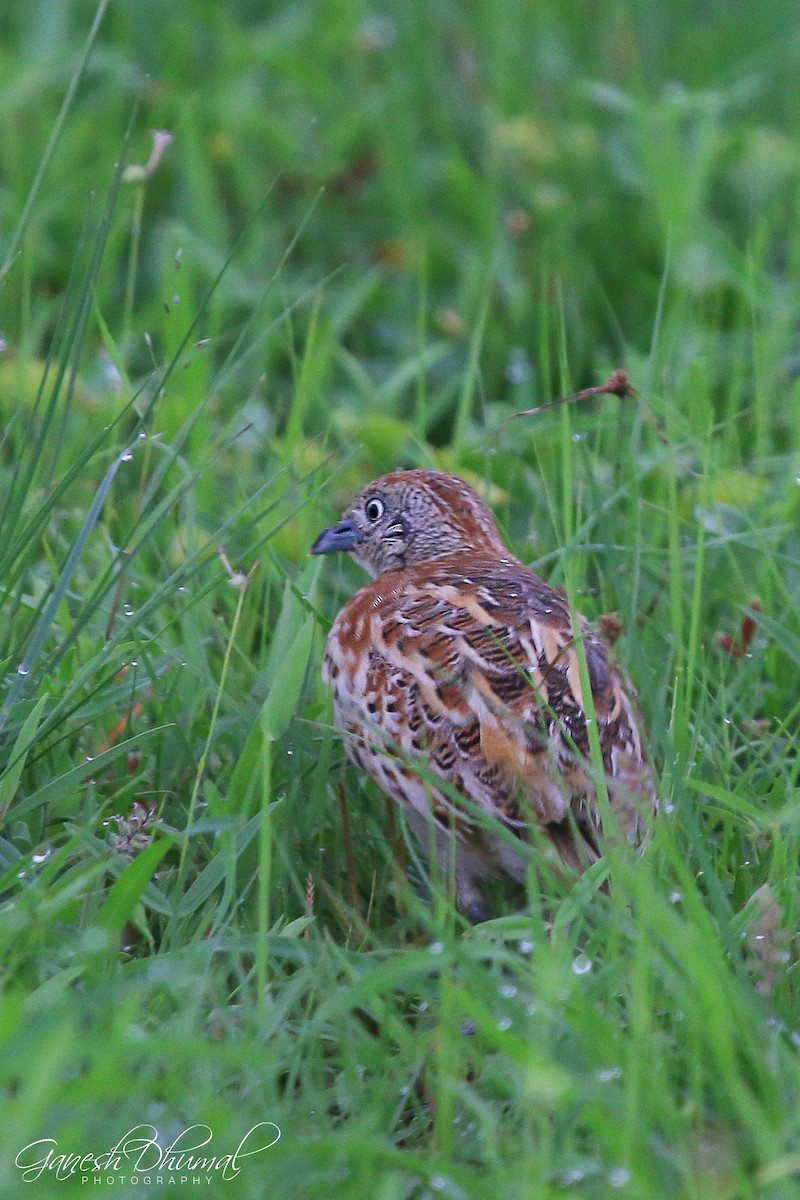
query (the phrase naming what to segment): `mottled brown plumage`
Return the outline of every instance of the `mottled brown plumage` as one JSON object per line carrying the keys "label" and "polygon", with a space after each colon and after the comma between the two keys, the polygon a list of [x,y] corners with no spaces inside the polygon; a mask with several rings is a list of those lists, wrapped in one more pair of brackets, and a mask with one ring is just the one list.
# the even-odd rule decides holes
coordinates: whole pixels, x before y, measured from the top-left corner
{"label": "mottled brown plumage", "polygon": [[[579,871],[598,857],[600,825],[597,802],[587,765],[590,755],[578,656],[566,596],[542,581],[506,550],[489,508],[465,482],[443,473],[419,470],[391,473],[369,484],[348,509],[340,524],[320,534],[311,553],[349,552],[374,578],[342,609],[330,632],[323,674],[332,687],[336,722],[343,730],[349,756],[401,805],[424,848],[430,846],[432,820],[439,855],[445,867],[451,860],[454,836],[457,900],[472,921],[486,917],[480,880],[505,876],[524,882],[526,859],[507,838],[475,819],[475,810],[486,812],[521,839],[532,822],[544,831],[566,865]],[[632,704],[618,668],[609,662],[607,644],[581,619],[579,634],[585,651],[611,805],[628,840],[638,841],[643,812],[652,808],[655,795]]]}

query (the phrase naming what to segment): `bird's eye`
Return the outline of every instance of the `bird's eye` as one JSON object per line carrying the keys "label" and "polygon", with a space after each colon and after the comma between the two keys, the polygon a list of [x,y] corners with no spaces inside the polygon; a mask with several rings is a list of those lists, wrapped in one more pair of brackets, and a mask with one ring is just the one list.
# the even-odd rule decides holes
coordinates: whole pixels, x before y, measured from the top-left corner
{"label": "bird's eye", "polygon": [[367,518],[370,522],[376,522],[380,519],[384,512],[384,504],[379,498],[374,497],[367,501],[364,511]]}

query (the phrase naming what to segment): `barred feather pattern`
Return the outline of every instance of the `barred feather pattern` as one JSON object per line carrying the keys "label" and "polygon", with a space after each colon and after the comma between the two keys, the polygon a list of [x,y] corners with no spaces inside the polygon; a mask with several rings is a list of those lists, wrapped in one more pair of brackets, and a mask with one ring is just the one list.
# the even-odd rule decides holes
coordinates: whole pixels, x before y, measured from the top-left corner
{"label": "barred feather pattern", "polygon": [[[487,916],[480,886],[484,879],[505,876],[524,882],[527,862],[517,843],[535,823],[566,866],[580,872],[599,856],[601,827],[593,781],[578,645],[583,645],[611,805],[625,838],[636,843],[655,800],[651,773],[643,748],[633,695],[602,638],[582,618],[575,632],[565,594],[547,584],[507,552],[489,509],[465,482],[436,472],[414,471],[389,474],[366,487],[336,528],[319,536],[314,552],[327,553],[331,533],[354,543],[346,549],[377,577],[354,596],[337,617],[328,639],[323,676],[333,689],[335,722],[343,731],[347,753],[403,810],[424,848],[431,843],[431,825],[443,865],[451,861],[453,837],[458,905],[472,921]],[[514,837],[477,818],[485,812]]]}

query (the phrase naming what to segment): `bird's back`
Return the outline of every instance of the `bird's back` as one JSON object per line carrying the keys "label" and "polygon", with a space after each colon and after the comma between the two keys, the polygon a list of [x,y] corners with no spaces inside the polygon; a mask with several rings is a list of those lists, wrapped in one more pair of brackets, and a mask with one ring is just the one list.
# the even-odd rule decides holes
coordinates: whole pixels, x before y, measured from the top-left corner
{"label": "bird's back", "polygon": [[[579,869],[597,857],[598,808],[591,776],[589,745],[578,650],[566,598],[510,556],[462,551],[382,574],[353,597],[336,619],[328,643],[325,673],[333,688],[337,721],[345,730],[349,755],[406,809],[420,837],[431,816],[442,831],[455,829],[466,873],[524,877],[524,856],[474,818],[476,810],[487,813],[520,836],[531,823],[542,827],[566,863]],[[578,635],[585,653],[611,803],[625,837],[635,842],[639,834],[641,810],[653,804],[652,778],[642,748],[634,707],[618,668],[609,661],[607,644],[581,620]]]}

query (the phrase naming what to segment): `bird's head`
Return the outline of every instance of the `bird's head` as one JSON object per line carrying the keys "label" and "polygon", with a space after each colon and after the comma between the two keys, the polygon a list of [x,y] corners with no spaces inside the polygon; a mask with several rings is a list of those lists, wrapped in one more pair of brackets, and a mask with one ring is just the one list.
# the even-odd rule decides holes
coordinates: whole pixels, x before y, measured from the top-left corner
{"label": "bird's head", "polygon": [[407,470],[388,474],[368,484],[345,511],[339,524],[322,531],[311,549],[312,555],[346,551],[374,577],[420,562],[459,552],[483,552],[507,554],[491,511],[472,488],[459,478],[443,473],[426,470]]}

